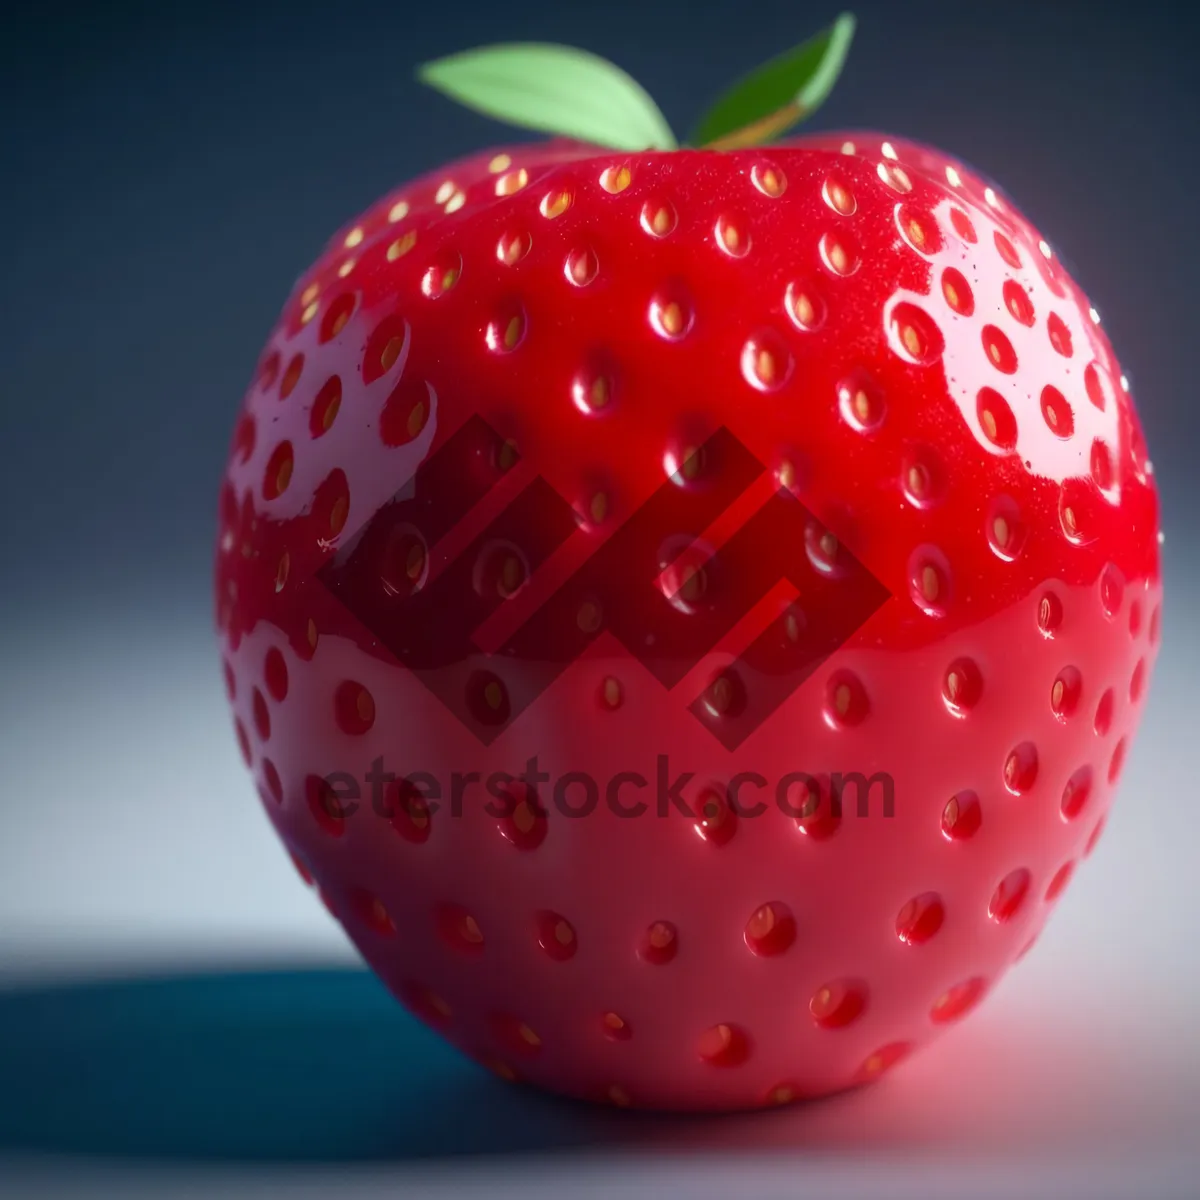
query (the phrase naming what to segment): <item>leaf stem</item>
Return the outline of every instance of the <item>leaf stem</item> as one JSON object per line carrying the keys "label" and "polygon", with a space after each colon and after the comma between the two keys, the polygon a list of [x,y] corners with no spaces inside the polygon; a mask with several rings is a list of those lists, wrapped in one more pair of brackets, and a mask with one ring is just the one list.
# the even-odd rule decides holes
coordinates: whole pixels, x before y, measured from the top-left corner
{"label": "leaf stem", "polygon": [[764,144],[804,119],[807,114],[799,104],[793,102],[758,120],[730,133],[705,144],[704,149],[723,151],[747,148]]}

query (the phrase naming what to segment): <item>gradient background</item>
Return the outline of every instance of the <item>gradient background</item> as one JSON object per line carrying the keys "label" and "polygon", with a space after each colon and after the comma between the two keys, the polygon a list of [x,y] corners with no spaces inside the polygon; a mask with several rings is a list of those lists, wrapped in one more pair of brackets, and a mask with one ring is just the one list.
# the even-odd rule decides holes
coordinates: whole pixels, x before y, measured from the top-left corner
{"label": "gradient background", "polygon": [[615,60],[647,85],[679,130],[721,84],[830,20],[834,7],[756,0],[391,3],[110,3],[26,6],[0,36],[0,225],[6,232],[0,293],[0,779],[0,1185],[42,1194],[199,1194],[478,1195],[609,1195],[1192,1196],[1200,1192],[1199,875],[1193,861],[1200,823],[1193,761],[1200,641],[1188,618],[1200,590],[1191,509],[1199,501],[1196,283],[1200,268],[1200,88],[1194,18],[1182,4],[864,2],[849,71],[813,127],[875,127],[934,143],[1003,182],[1093,299],[1133,384],[1164,502],[1166,593],[1163,653],[1109,829],[1033,952],[976,1017],[876,1088],[803,1110],[718,1121],[632,1120],[514,1093],[426,1037],[357,966],[347,942],[280,853],[237,754],[222,691],[209,606],[218,479],[234,416],[263,340],[292,282],[335,228],[397,182],[506,135],[411,83],[414,63],[470,45],[525,37],[581,44]]}

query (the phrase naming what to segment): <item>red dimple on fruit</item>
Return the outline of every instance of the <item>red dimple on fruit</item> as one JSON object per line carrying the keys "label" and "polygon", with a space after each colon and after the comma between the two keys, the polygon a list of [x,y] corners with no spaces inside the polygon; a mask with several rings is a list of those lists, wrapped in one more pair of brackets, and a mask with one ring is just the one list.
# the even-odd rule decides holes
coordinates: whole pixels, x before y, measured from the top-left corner
{"label": "red dimple on fruit", "polygon": [[[339,233],[287,300],[237,422],[221,500],[215,600],[238,738],[268,800],[268,816],[368,961],[424,1021],[494,1070],[562,1092],[634,1107],[732,1108],[821,1094],[877,1077],[981,1004],[1038,930],[1099,833],[1139,720],[1159,644],[1158,496],[1129,389],[1094,311],[1044,240],[1009,202],[966,168],[923,146],[858,133],[802,139],[766,150],[620,154],[565,142],[506,148],[447,166],[392,193]],[[539,474],[579,515],[563,555],[580,562],[662,485],[704,490],[722,469],[698,450],[723,425],[809,508],[817,524],[789,552],[835,578],[842,546],[887,586],[892,598],[733,752],[699,725],[688,706],[771,618],[753,613],[670,692],[604,632],[503,734],[484,746],[314,575],[476,413],[505,440],[478,475],[501,480],[494,515]],[[380,541],[378,569],[358,586],[396,607],[397,635],[419,646],[428,631],[404,625],[404,604],[469,546],[486,520],[444,522],[457,500],[453,488],[426,497],[421,519]],[[489,569],[462,573],[464,609],[488,595],[519,625],[549,596],[516,544]],[[721,603],[722,590],[690,561],[671,574],[679,629]],[[481,783],[497,772],[519,777],[535,755],[540,775],[508,810]],[[476,712],[507,712],[506,680],[477,672],[470,683]],[[620,580],[631,596],[661,584],[650,576]],[[372,783],[376,765],[408,782]],[[602,609],[579,614],[602,630]]]}

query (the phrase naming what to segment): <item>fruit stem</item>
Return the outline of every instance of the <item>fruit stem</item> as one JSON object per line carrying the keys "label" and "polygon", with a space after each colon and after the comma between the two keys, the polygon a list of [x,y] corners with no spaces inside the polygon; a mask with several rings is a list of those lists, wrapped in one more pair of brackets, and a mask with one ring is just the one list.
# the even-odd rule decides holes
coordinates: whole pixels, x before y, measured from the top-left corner
{"label": "fruit stem", "polygon": [[764,117],[726,135],[705,143],[701,148],[718,151],[726,151],[748,148],[765,144],[781,133],[803,120],[807,114],[801,105],[793,102]]}
{"label": "fruit stem", "polygon": [[[417,72],[420,81],[470,108],[514,125],[620,151],[675,150],[679,145],[667,121],[646,91],[621,69],[589,52],[548,43],[504,43],[460,53],[422,65]],[[770,142],[813,113],[826,99],[844,65],[856,25],[853,15],[843,12],[829,27],[748,74],[720,95],[702,118],[686,144],[719,151],[745,148]]]}

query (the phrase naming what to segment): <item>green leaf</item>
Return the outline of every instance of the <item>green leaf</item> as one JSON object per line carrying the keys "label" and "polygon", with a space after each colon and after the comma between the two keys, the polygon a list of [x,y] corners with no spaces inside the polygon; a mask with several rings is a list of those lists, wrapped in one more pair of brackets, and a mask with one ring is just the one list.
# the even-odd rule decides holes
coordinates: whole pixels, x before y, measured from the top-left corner
{"label": "green leaf", "polygon": [[589,52],[557,45],[536,43],[508,43],[466,51],[418,67],[419,80],[471,109],[518,126],[622,150],[675,149],[677,143],[665,118],[645,90],[620,68]]}
{"label": "green leaf", "polygon": [[700,121],[690,141],[692,145],[707,145],[728,140],[730,145],[757,144],[775,137],[812,113],[824,102],[841,72],[855,32],[856,22],[852,14],[843,13],[825,30],[772,60],[745,77],[721,95]]}

